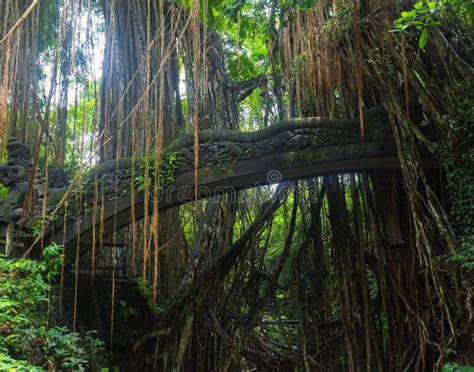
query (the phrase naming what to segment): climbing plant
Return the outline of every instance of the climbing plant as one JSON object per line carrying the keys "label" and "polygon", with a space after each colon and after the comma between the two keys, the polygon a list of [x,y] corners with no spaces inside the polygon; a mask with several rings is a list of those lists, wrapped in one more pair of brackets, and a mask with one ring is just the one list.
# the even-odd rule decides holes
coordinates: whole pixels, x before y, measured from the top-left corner
{"label": "climbing plant", "polygon": [[[158,178],[159,187],[163,188],[170,185],[174,181],[175,173],[182,160],[182,154],[178,152],[166,152],[162,157],[160,161]],[[148,167],[149,174],[148,187],[153,188],[155,179],[156,179],[154,170],[155,168],[154,159],[147,164],[144,162],[140,162],[140,165],[137,170],[135,180],[138,192],[143,192],[145,189],[145,167]]]}

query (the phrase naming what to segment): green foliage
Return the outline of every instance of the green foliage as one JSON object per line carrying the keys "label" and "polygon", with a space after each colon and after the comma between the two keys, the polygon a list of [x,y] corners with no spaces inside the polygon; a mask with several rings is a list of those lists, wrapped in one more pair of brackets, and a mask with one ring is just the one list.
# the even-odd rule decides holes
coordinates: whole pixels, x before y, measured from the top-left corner
{"label": "green foliage", "polygon": [[260,89],[255,89],[239,106],[240,130],[247,131],[254,131],[263,128],[264,118],[264,111],[261,109],[264,105],[264,97],[262,97]]}
{"label": "green foliage", "polygon": [[456,363],[448,363],[443,366],[441,371],[444,372],[474,372],[474,367],[466,365],[462,366]]}
{"label": "green foliage", "polygon": [[72,332],[66,327],[54,327],[46,331],[46,344],[44,348],[45,355],[50,355],[49,364],[58,365],[63,369],[74,370],[90,367],[90,361],[97,365],[97,358],[101,358],[99,354],[103,352],[104,343],[98,339],[95,331],[89,331],[82,335],[78,333]]}
{"label": "green foliage", "polygon": [[160,169],[159,180],[160,186],[167,186],[173,182],[175,173],[178,167],[182,160],[182,155],[178,152],[171,152],[163,154],[160,164]]}
{"label": "green foliage", "polygon": [[465,22],[472,25],[474,21],[474,2],[471,0],[444,0],[444,3],[451,7],[452,11],[451,14]]}
{"label": "green foliage", "polygon": [[315,30],[317,38],[324,35],[333,40],[337,40],[343,37],[353,26],[353,18],[354,10],[352,4],[343,3],[339,3],[337,9],[334,10],[333,16],[328,19],[321,28]]}
{"label": "green foliage", "polygon": [[460,84],[456,90],[457,94],[453,99],[453,107],[452,112],[456,112],[455,116],[444,115],[443,120],[445,135],[442,141],[435,148],[441,160],[446,171],[447,189],[451,197],[450,219],[460,240],[461,248],[450,260],[459,263],[465,268],[474,270],[474,174],[473,170],[474,158],[474,97],[467,84]]}
{"label": "green foliage", "polygon": [[318,0],[282,0],[280,1],[279,2],[279,6],[282,12],[287,13],[291,20],[294,15],[296,10],[301,11],[309,10],[313,8],[316,4]]}
{"label": "green foliage", "polygon": [[13,372],[18,371],[42,371],[42,368],[35,366],[26,361],[22,360],[18,360],[14,359],[7,355],[0,353],[0,370],[3,371]]}
{"label": "green foliage", "polygon": [[268,51],[267,45],[270,38],[270,29],[268,19],[268,11],[270,7],[270,2],[265,0],[245,0],[239,1],[219,0],[209,1],[208,25],[220,34],[222,38],[224,51],[226,57],[228,72],[233,79],[239,81],[248,79],[264,72],[268,63],[267,61]]}
{"label": "green foliage", "polygon": [[0,185],[0,201],[3,201],[6,197],[8,193],[8,188],[3,185]]}
{"label": "green foliage", "polygon": [[42,261],[36,261],[25,259],[10,259],[0,256],[0,369],[5,371],[5,366],[13,370],[42,370],[34,365],[50,369],[71,370],[79,370],[93,366],[93,362],[98,360],[98,354],[103,350],[103,343],[97,339],[94,332],[88,332],[83,335],[72,332],[65,327],[56,326],[48,328],[47,323],[48,304],[51,293],[50,283],[59,273],[63,260],[62,247],[54,244],[44,248]]}
{"label": "green foliage", "polygon": [[468,24],[472,24],[474,17],[474,3],[470,0],[450,0],[428,1],[425,0],[416,2],[412,10],[401,12],[401,17],[395,21],[395,31],[404,31],[412,29],[417,29],[419,33],[418,45],[420,49],[424,48],[428,40],[430,27],[437,26],[444,24],[450,20],[450,18],[455,18],[454,23],[458,20],[461,19]]}
{"label": "green foliage", "polygon": [[[31,230],[31,233],[33,237],[38,237],[42,232],[44,227],[43,224],[43,220],[42,216],[38,216],[37,218],[29,220],[27,223],[28,228]],[[53,223],[58,220],[58,216],[56,215],[52,215],[51,210],[47,210],[45,213],[45,223]]]}
{"label": "green foliage", "polygon": [[455,262],[459,262],[463,268],[467,269],[472,270],[474,269],[474,240],[473,236],[469,236],[462,239],[461,244],[461,249],[448,260]]}
{"label": "green foliage", "polygon": [[43,249],[43,260],[42,262],[44,266],[44,274],[46,278],[50,283],[52,279],[60,274],[60,270],[63,263],[64,257],[62,253],[62,246],[55,243],[53,243]]}
{"label": "green foliage", "polygon": [[129,306],[125,300],[120,300],[118,304],[118,314],[120,319],[124,321],[126,321],[130,318],[136,317],[138,316],[138,312],[136,308],[132,307]]}
{"label": "green foliage", "polygon": [[[165,187],[171,184],[174,180],[175,173],[178,167],[182,161],[182,154],[178,152],[165,152],[162,157],[160,163],[158,180],[159,184],[159,187]],[[145,188],[145,164],[144,162],[140,164],[138,171],[139,175],[135,179],[136,184],[139,192],[143,192]],[[148,166],[149,176],[149,186],[150,188],[154,186],[155,174],[154,162],[155,161],[151,160]]]}
{"label": "green foliage", "polygon": [[444,9],[445,3],[440,1],[441,2],[430,1],[428,2],[420,1],[415,4],[413,9],[409,11],[403,11],[400,18],[395,21],[396,28],[400,31],[404,31],[410,28],[414,28],[422,32],[419,37],[418,45],[422,50],[424,48],[428,40],[428,27],[436,26],[441,24],[441,22],[435,18],[437,14]]}
{"label": "green foliage", "polygon": [[[68,139],[66,142],[66,150],[65,169],[70,177],[78,171],[81,165],[79,161],[80,155],[80,150],[81,146],[85,149],[93,148],[94,137],[93,130],[94,126],[93,122],[96,105],[96,96],[98,88],[93,82],[87,81],[83,81],[83,90],[78,98],[78,102],[77,106],[71,105],[68,110],[67,117],[66,136]],[[89,154],[82,155],[87,158]]]}
{"label": "green foliage", "polygon": [[57,1],[53,0],[43,0],[39,9],[38,40],[38,52],[41,53],[45,52],[50,49],[55,45],[58,35],[58,25],[60,17],[60,5]]}
{"label": "green foliage", "polygon": [[165,309],[159,305],[158,304],[155,306],[153,298],[153,290],[152,286],[148,285],[144,282],[142,278],[137,278],[136,281],[138,288],[138,289],[145,299],[148,306],[148,307],[152,313],[161,313],[161,314],[165,312]]}

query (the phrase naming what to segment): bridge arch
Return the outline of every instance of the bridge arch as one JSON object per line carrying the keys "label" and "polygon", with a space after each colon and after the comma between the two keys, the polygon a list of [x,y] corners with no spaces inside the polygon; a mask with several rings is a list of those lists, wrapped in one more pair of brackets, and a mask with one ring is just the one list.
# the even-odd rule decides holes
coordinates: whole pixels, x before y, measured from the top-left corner
{"label": "bridge arch", "polygon": [[[379,106],[368,110],[364,115],[365,135],[363,140],[360,135],[359,118],[351,119],[308,118],[294,119],[254,132],[222,131],[203,131],[199,133],[199,160],[197,193],[194,181],[194,138],[191,134],[181,137],[164,150],[164,155],[176,162],[171,182],[160,188],[158,208],[164,210],[192,201],[196,194],[199,199],[210,197],[223,192],[334,173],[362,172],[400,168],[387,116],[383,108]],[[83,196],[88,211],[79,218],[70,218],[65,225],[54,226],[44,234],[44,242],[56,242],[65,246],[66,263],[74,262],[77,246],[84,252],[92,247],[94,235],[98,244],[100,227],[108,235],[130,224],[133,209],[136,222],[145,216],[145,199],[152,197],[136,191],[132,201],[131,185],[135,185],[135,174],[131,169],[143,169],[144,159],[115,159],[97,166],[91,173],[100,180],[101,192],[105,195],[101,213],[104,218],[94,218],[94,208],[100,208],[94,201],[94,188],[90,187]],[[48,194],[48,204],[55,204],[64,195],[66,188],[51,190]],[[152,214],[152,207],[147,212]],[[78,215],[70,212],[70,216]],[[96,217],[99,211],[95,209]]]}

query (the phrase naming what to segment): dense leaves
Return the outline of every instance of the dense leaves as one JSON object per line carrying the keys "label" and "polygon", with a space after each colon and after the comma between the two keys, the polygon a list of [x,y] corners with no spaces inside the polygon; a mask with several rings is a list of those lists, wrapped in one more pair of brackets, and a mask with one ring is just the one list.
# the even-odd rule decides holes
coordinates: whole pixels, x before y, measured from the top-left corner
{"label": "dense leaves", "polygon": [[27,259],[10,259],[0,256],[0,366],[2,370],[6,367],[20,370],[27,369],[35,370],[52,369],[80,370],[90,367],[97,368],[97,363],[103,361],[103,342],[96,338],[95,332],[89,331],[83,334],[71,332],[67,327],[48,325],[51,321],[48,307],[56,294],[52,292],[51,281],[58,277],[62,263],[61,246],[52,245],[45,248],[42,261],[35,261]]}

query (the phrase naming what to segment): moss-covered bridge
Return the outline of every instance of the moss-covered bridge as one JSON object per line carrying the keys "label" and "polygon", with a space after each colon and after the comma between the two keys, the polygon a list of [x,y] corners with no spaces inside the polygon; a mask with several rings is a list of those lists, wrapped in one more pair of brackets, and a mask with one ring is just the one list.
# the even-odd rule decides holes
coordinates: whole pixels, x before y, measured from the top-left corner
{"label": "moss-covered bridge", "polygon": [[[399,167],[395,146],[386,115],[382,107],[374,107],[364,114],[364,139],[361,138],[359,119],[338,119],[316,118],[295,119],[254,132],[220,131],[204,131],[199,133],[198,191],[195,190],[194,158],[194,139],[192,134],[181,137],[163,151],[159,174],[160,190],[158,204],[160,210],[171,208],[198,198],[204,198],[232,190],[333,173],[394,169]],[[66,245],[66,260],[71,260],[79,242],[82,251],[91,248],[93,238],[98,239],[100,230],[106,236],[130,224],[132,212],[136,221],[144,218],[146,208],[150,215],[153,211],[151,199],[154,189],[146,196],[144,192],[145,158],[115,160],[98,165],[83,175],[80,188],[77,182],[67,182],[62,171],[54,168],[49,168],[47,185],[41,172],[34,170],[30,151],[17,141],[11,140],[7,146],[9,158],[8,164],[0,165],[0,181],[10,189],[0,209],[0,222],[4,227],[4,234],[13,225],[25,230],[40,224],[43,207],[42,201],[47,194],[46,202],[48,222],[43,232],[43,243],[52,241]],[[154,165],[152,159],[148,163],[150,178],[154,180]],[[64,201],[68,201],[68,209],[64,209]],[[149,207],[145,208],[145,202],[148,197]]]}

